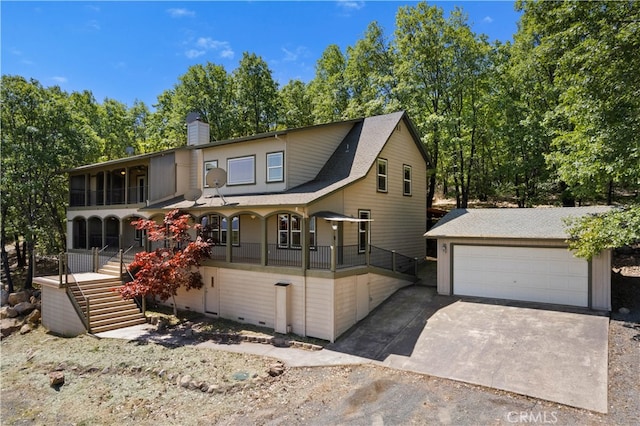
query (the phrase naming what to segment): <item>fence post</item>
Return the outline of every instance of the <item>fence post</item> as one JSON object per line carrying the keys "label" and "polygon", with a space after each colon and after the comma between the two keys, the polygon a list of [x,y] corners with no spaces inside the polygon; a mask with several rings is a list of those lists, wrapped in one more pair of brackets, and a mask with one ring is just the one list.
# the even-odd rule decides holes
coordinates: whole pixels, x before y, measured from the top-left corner
{"label": "fence post", "polygon": [[94,247],[92,247],[91,250],[92,261],[93,267],[92,269],[94,273],[97,273],[98,269],[98,249]]}
{"label": "fence post", "polygon": [[392,271],[395,272],[396,272],[396,251],[394,250],[391,251],[392,255]]}
{"label": "fence post", "polygon": [[119,252],[119,271],[121,280],[122,280],[123,272],[123,264],[124,260],[123,255],[123,249],[120,249]]}

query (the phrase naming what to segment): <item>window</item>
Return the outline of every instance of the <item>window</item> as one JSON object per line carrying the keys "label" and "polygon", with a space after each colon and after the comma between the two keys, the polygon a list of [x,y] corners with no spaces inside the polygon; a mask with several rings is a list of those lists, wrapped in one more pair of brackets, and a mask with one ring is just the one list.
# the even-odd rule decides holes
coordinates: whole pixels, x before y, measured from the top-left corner
{"label": "window", "polygon": [[207,174],[209,171],[218,167],[218,162],[217,160],[213,160],[211,161],[207,161],[204,163],[203,174],[204,188],[209,187],[207,183],[206,182],[206,178]]}
{"label": "window", "polygon": [[358,223],[358,252],[363,253],[365,252],[370,242],[369,223],[371,222],[367,221],[371,218],[371,212],[368,210],[359,210],[358,215],[359,219],[363,220],[367,220]]}
{"label": "window", "polygon": [[388,163],[386,159],[377,159],[377,190],[380,192],[387,192],[387,171]]}
{"label": "window", "polygon": [[284,152],[277,152],[273,153],[267,153],[267,182],[282,182],[284,179]]}
{"label": "window", "polygon": [[244,157],[229,159],[227,161],[227,184],[230,185],[255,184],[255,156],[247,156],[249,157]]}
{"label": "window", "polygon": [[[228,219],[222,216],[215,214],[203,217],[201,222],[203,238],[210,241],[216,245],[226,245],[227,241],[228,231],[227,225],[228,223]],[[240,234],[239,217],[236,216],[231,219],[231,241],[232,245],[239,245],[240,241]]]}
{"label": "window", "polygon": [[310,218],[309,227],[309,232],[310,236],[309,241],[309,245],[312,249],[316,247],[316,217],[314,216]]}
{"label": "window", "polygon": [[[303,219],[301,216],[285,214],[278,214],[278,248],[291,248],[300,249],[302,246],[302,223]],[[313,227],[313,241],[311,245],[312,247],[315,243],[315,221],[312,217]]]}
{"label": "window", "polygon": [[411,166],[407,165],[403,165],[403,195],[408,196],[412,195],[412,170]]}

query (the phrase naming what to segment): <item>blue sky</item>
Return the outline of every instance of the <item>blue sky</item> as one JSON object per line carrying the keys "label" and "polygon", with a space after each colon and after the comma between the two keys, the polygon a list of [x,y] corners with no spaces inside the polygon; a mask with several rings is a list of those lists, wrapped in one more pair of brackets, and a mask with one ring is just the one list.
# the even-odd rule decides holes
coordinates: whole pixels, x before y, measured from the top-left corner
{"label": "blue sky", "polygon": [[[109,97],[131,106],[136,98],[151,107],[162,92],[173,87],[191,65],[209,62],[223,65],[229,73],[236,69],[244,51],[257,54],[267,62],[276,80],[282,85],[295,78],[308,82],[313,78],[315,63],[329,44],[337,44],[343,51],[361,38],[370,22],[377,21],[390,39],[393,35],[396,11],[403,6],[413,6],[417,2],[397,1],[274,1],[180,2],[158,1],[128,2],[108,1],[96,2],[1,1],[1,73],[38,79],[45,86],[58,85],[65,91],[91,90],[99,102]],[[446,1],[429,3],[442,7],[446,13],[458,5],[468,14],[474,32],[488,34],[490,40],[511,41],[519,18],[512,1]]]}

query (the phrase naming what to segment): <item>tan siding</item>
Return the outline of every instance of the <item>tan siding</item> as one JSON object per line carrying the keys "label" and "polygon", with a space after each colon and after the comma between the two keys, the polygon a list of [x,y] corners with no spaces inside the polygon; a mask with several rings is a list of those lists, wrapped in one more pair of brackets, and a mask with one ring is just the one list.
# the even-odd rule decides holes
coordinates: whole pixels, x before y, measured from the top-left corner
{"label": "tan siding", "polygon": [[332,313],[333,309],[332,305],[333,301],[333,281],[325,279],[308,277],[307,279],[306,298],[306,332],[307,336],[328,340],[334,340]]}
{"label": "tan siding", "polygon": [[[175,302],[178,309],[188,310],[193,311],[200,312],[204,312],[204,289],[192,289],[188,291],[182,288],[180,288],[175,298]],[[164,304],[172,305],[172,299],[168,299]]]}
{"label": "tan siding", "polygon": [[45,328],[56,334],[71,337],[87,332],[81,320],[78,316],[71,302],[68,297],[64,288],[60,289],[42,285],[42,323]]}
{"label": "tan siding", "polygon": [[220,268],[218,274],[220,285],[220,316],[237,321],[255,324],[273,328],[275,316],[275,292],[274,285],[279,281],[269,274],[258,274],[254,272]]}
{"label": "tan siding", "polygon": [[184,150],[175,152],[175,191],[175,195],[184,194],[192,188],[191,183],[192,170],[191,163],[192,159],[191,152]]}
{"label": "tan siding", "polygon": [[[345,189],[345,214],[357,216],[359,209],[371,211],[371,244],[387,250],[394,250],[406,256],[422,258],[426,255],[426,246],[423,235],[426,230],[426,164],[403,122],[402,130],[394,132],[379,156],[388,160],[388,193],[377,192],[377,172],[375,164],[364,179]],[[403,165],[412,166],[412,196],[403,196]],[[345,224],[344,244],[357,244],[357,225],[349,226]]]}
{"label": "tan siding", "polygon": [[173,196],[176,184],[176,153],[169,153],[162,156],[154,157],[150,159],[149,174],[149,196],[150,202]]}
{"label": "tan siding", "polygon": [[347,134],[354,124],[340,123],[332,126],[323,126],[316,129],[311,129],[287,134],[287,187],[290,188],[312,180],[321,169]]}
{"label": "tan siding", "polygon": [[594,309],[611,311],[611,250],[606,250],[593,257],[591,264],[591,301],[593,310]]}
{"label": "tan siding", "polygon": [[335,335],[338,336],[343,333],[356,323],[356,276],[352,276],[350,277],[342,278],[335,281]]}
{"label": "tan siding", "polygon": [[[286,182],[274,183],[266,184],[266,157],[267,153],[281,151],[285,151],[285,170],[288,164],[290,155],[287,149],[284,137],[277,138],[273,137],[247,142],[203,148],[203,163],[208,161],[217,160],[220,168],[227,170],[227,162],[229,159],[248,156],[255,156],[255,185],[228,185],[219,191],[225,195],[265,192],[274,192],[281,191],[285,189]],[[215,189],[210,188],[203,188],[204,195],[216,195]],[[201,179],[201,185],[205,182]]]}
{"label": "tan siding", "polygon": [[399,289],[412,284],[410,281],[407,281],[376,274],[369,274],[370,310],[371,311],[395,292]]}

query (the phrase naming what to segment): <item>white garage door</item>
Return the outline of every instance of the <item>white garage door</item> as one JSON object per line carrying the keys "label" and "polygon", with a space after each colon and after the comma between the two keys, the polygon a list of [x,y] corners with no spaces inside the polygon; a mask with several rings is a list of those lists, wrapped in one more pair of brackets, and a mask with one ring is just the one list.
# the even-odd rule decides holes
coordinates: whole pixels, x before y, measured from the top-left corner
{"label": "white garage door", "polygon": [[453,249],[453,294],[549,303],[586,307],[588,306],[588,264],[586,260],[575,258],[567,249],[546,248],[477,246],[455,245]]}

